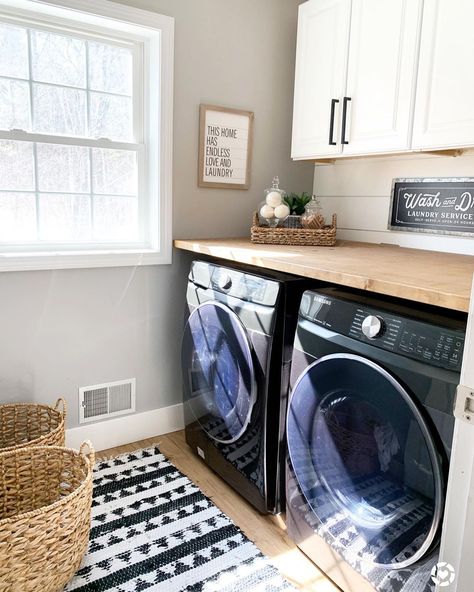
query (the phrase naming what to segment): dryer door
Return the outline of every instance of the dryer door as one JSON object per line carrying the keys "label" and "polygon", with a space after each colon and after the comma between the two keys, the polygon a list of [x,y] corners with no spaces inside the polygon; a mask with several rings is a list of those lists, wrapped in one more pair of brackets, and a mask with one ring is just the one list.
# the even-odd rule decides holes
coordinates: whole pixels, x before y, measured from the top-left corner
{"label": "dryer door", "polygon": [[195,418],[210,437],[218,442],[231,443],[239,439],[247,429],[256,397],[256,386],[251,346],[244,327],[236,314],[229,308],[218,302],[206,302],[195,309],[190,315],[184,331],[182,346],[182,365],[185,403],[189,406]]}
{"label": "dryer door", "polygon": [[389,568],[407,567],[421,558],[431,546],[437,534],[444,504],[444,487],[441,459],[425,418],[403,386],[381,367],[367,359],[351,354],[335,354],[322,357],[307,368],[297,380],[290,399],[287,423],[287,433],[290,461],[298,483],[311,509],[318,533],[351,563],[364,562]]}

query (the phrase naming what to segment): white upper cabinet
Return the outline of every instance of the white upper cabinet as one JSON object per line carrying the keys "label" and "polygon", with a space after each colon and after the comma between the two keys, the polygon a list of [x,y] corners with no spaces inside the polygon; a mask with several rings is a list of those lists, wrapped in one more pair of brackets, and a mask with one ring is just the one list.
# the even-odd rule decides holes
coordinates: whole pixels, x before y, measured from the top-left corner
{"label": "white upper cabinet", "polygon": [[351,0],[318,0],[304,3],[299,9],[293,127],[292,158],[306,158],[316,156],[334,155],[341,152],[341,145],[339,141],[340,129],[340,109],[343,95],[345,91]]}
{"label": "white upper cabinet", "polygon": [[310,0],[300,6],[297,49],[292,154],[293,159],[314,159],[396,152],[474,147],[474,35],[472,31],[474,20],[474,0],[346,0]]}
{"label": "white upper cabinet", "polygon": [[411,140],[411,115],[413,111],[419,35],[421,24],[421,0],[310,0],[300,6],[298,26],[292,154],[293,158],[319,158],[328,156],[408,150]]}
{"label": "white upper cabinet", "polygon": [[348,143],[343,146],[344,155],[408,150],[410,148],[412,116],[415,94],[419,32],[421,27],[421,0],[352,0],[352,9],[346,94],[347,112],[346,134],[339,141]]}
{"label": "white upper cabinet", "polygon": [[474,0],[430,0],[425,2],[421,42],[418,81],[412,147],[418,149],[450,148],[474,145],[474,69],[473,65],[474,53],[474,36],[473,32],[474,14]]}

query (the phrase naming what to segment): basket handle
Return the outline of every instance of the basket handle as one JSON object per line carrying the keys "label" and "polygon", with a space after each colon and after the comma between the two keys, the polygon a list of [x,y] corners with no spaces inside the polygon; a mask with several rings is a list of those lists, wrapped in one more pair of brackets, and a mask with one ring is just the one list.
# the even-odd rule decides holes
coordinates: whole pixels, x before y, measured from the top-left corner
{"label": "basket handle", "polygon": [[[84,440],[80,446],[79,452],[85,457],[89,460],[91,468],[92,469],[94,465],[95,461],[95,452],[92,443],[88,440]],[[85,450],[87,447],[88,451],[86,452]]]}
{"label": "basket handle", "polygon": [[[64,398],[60,397],[61,398],[58,398],[54,406],[54,410],[59,411],[63,417],[64,421],[66,420],[67,407],[66,402]],[[62,410],[59,409],[60,406],[62,406]]]}

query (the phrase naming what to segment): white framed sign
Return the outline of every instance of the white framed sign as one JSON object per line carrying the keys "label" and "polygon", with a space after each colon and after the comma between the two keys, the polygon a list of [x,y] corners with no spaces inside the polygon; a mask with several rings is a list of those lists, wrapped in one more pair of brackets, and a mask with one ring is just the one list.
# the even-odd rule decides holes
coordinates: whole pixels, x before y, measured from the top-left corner
{"label": "white framed sign", "polygon": [[254,112],[201,104],[200,109],[199,165],[198,169],[198,186],[203,187],[248,189],[250,184],[250,176]]}

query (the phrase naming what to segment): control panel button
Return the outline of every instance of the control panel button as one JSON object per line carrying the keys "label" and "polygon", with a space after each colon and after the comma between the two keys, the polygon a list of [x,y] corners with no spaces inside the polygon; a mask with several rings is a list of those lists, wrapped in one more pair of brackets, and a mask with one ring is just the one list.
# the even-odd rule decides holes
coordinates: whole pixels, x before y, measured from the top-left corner
{"label": "control panel button", "polygon": [[378,317],[374,315],[369,315],[363,320],[361,329],[363,334],[369,339],[373,339],[377,337],[382,333],[383,327],[383,321]]}
{"label": "control panel button", "polygon": [[220,274],[218,280],[218,285],[220,289],[227,290],[231,288],[232,284],[232,278],[227,274]]}

